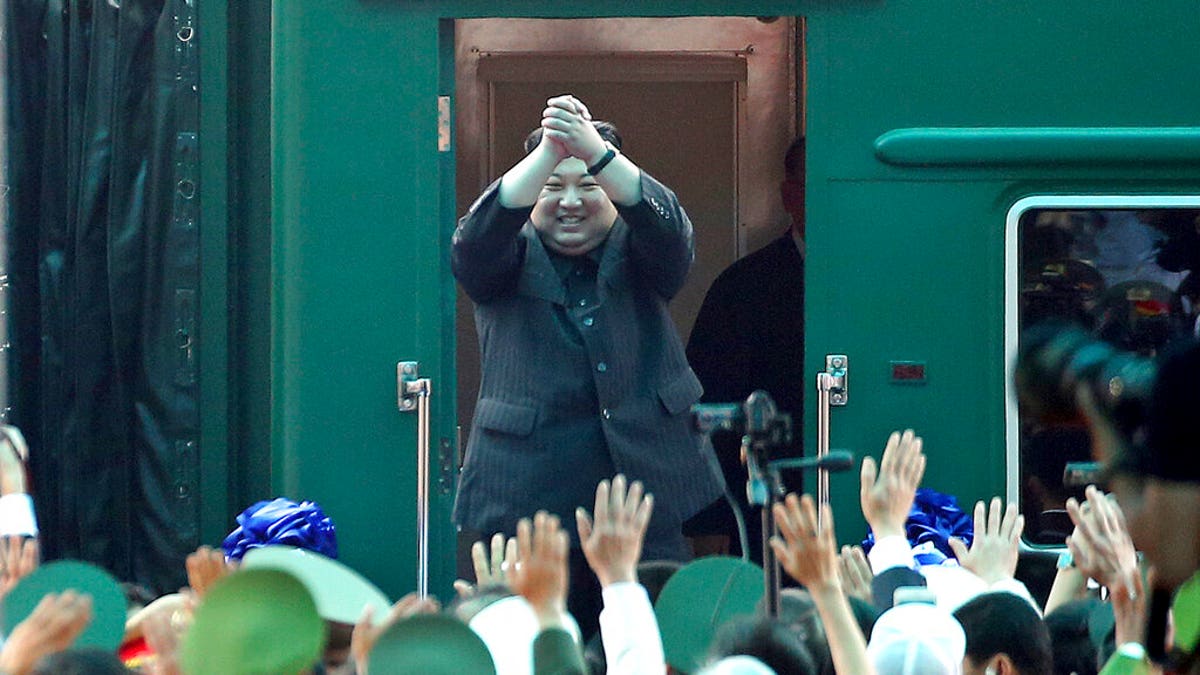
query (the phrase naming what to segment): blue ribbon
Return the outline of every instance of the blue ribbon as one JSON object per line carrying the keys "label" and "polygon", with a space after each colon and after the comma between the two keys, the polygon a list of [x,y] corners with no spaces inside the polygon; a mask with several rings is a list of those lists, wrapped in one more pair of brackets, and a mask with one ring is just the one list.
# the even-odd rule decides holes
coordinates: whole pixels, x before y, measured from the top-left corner
{"label": "blue ribbon", "polygon": [[[914,557],[918,565],[939,565],[954,558],[954,554],[947,541],[952,537],[960,539],[969,547],[973,539],[973,517],[965,513],[959,508],[955,497],[929,488],[917,489],[913,505],[905,525],[906,537],[913,549]],[[875,542],[873,532],[869,532],[862,544],[864,551],[869,551]]]}
{"label": "blue ribbon", "polygon": [[224,539],[223,548],[228,559],[239,560],[250,549],[270,545],[288,545],[313,551],[331,558],[337,558],[337,544],[334,524],[318,505],[309,501],[298,503],[282,498],[267,501],[261,501],[251,506],[236,517],[239,526]]}

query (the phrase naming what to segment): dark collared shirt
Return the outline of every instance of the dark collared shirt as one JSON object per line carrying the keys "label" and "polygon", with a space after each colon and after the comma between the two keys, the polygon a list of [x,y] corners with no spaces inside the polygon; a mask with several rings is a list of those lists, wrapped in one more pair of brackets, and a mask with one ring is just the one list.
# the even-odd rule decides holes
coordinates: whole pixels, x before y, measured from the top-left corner
{"label": "dark collared shirt", "polygon": [[599,266],[606,245],[602,244],[583,255],[577,256],[560,255],[546,248],[552,264],[563,284],[565,292],[566,307],[555,307],[555,314],[560,332],[575,345],[582,347],[584,343],[582,332],[594,326],[597,319],[598,310],[597,281]]}

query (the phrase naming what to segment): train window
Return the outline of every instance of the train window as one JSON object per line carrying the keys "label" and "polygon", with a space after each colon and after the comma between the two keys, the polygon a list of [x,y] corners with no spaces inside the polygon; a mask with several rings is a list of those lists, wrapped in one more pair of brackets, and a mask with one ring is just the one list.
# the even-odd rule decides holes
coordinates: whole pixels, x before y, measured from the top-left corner
{"label": "train window", "polygon": [[[1200,198],[1100,197],[1076,198],[1048,197],[1024,199],[1011,209],[1008,220],[1008,354],[1014,370],[1018,354],[1036,353],[1039,359],[1022,359],[1021,364],[1037,363],[1037,370],[1023,366],[1020,388],[1009,379],[1008,452],[1009,500],[1017,498],[1026,517],[1025,538],[1030,545],[1061,545],[1073,528],[1064,508],[1067,497],[1081,498],[1084,486],[1096,479],[1088,429],[1073,405],[1074,394],[1059,396],[1055,389],[1061,370],[1071,368],[1071,355],[1088,348],[1090,356],[1073,362],[1099,363],[1119,359],[1142,364],[1171,341],[1200,334]],[[1141,419],[1135,404],[1109,412],[1120,432],[1135,437]],[[1103,370],[1081,372],[1081,379],[1104,387]]]}

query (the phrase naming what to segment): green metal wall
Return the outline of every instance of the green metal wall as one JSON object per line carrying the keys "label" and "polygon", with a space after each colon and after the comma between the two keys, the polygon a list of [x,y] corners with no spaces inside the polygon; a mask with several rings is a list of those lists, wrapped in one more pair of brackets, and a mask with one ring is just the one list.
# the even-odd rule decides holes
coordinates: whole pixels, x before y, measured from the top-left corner
{"label": "green metal wall", "polygon": [[[393,597],[413,588],[415,419],[395,412],[395,361],[415,359],[434,381],[434,441],[453,438],[453,306],[446,248],[454,220],[452,163],[436,149],[436,96],[451,93],[447,18],[497,16],[580,17],[619,11],[629,16],[794,14],[807,16],[808,232],[807,369],[815,374],[829,352],[851,355],[851,404],[834,412],[832,446],[878,453],[888,429],[912,424],[926,436],[930,485],[972,499],[1004,490],[1003,250],[1005,213],[1017,198],[1035,193],[1198,192],[1200,173],[1194,161],[1143,162],[1135,139],[1125,155],[1099,164],[987,160],[995,148],[954,167],[899,166],[876,158],[876,139],[890,130],[917,127],[1013,127],[1172,126],[1192,124],[1200,99],[1193,35],[1200,33],[1200,16],[1191,0],[1162,1],[1131,9],[1118,0],[984,3],[943,0],[809,2],[632,0],[623,3],[336,0],[320,2],[277,0],[272,6],[269,108],[253,85],[233,100],[231,118],[270,133],[270,180],[242,175],[248,195],[270,194],[269,279],[263,279],[257,251],[237,259],[238,273],[262,294],[237,296],[240,325],[257,318],[262,329],[243,335],[249,372],[230,374],[230,386],[243,396],[238,406],[242,491],[268,483],[275,493],[319,500],[339,523],[344,559],[378,581]],[[435,503],[434,591],[446,594],[452,574],[448,494]],[[832,481],[842,538],[860,537],[856,477]],[[887,362],[893,359],[926,361],[929,381],[921,387],[888,384]],[[261,218],[236,208],[235,225],[262,243]],[[270,428],[269,470],[261,464],[263,434],[246,427]],[[248,34],[266,29],[260,15],[233,29]],[[812,415],[805,429],[812,447]]]}
{"label": "green metal wall", "polygon": [[[894,166],[876,157],[876,139],[895,128],[1031,127],[1032,146],[1046,146],[1040,136],[1047,127],[1170,127],[1193,124],[1200,86],[1187,36],[1200,26],[1200,16],[1191,2],[1157,2],[1134,13],[1120,2],[854,3],[858,10],[809,18],[809,150],[807,356],[810,373],[822,368],[825,353],[848,353],[851,364],[851,405],[833,412],[833,445],[878,453],[889,429],[912,425],[925,435],[929,463],[926,484],[970,501],[1005,492],[1004,381],[1004,219],[1013,202],[1030,194],[1196,193],[1200,172],[1195,162],[1156,162],[1136,134],[1114,149],[1106,163],[1080,160],[1096,143],[1085,131],[1053,158],[1006,156],[1017,143],[1010,137],[977,146],[952,166]],[[860,537],[856,477],[843,475],[832,482],[842,538]],[[928,383],[922,386],[889,384],[889,360],[925,361]],[[940,151],[946,144],[929,134],[923,148]]]}

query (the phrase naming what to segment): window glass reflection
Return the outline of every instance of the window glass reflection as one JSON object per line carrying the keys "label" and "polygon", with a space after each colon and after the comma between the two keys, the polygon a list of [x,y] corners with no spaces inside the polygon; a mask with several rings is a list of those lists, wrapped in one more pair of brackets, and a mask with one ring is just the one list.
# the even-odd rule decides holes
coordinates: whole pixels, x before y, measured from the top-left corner
{"label": "window glass reflection", "polygon": [[[1200,334],[1200,209],[1034,209],[1022,213],[1019,223],[1020,294],[1017,318],[1022,329],[1047,321],[1072,322],[1117,348],[1151,357],[1175,340]],[[1068,497],[1082,498],[1083,487],[1063,478],[1067,463],[1091,461],[1089,435],[1082,419],[1036,419],[1022,411],[1020,423],[1020,509],[1026,516],[1026,538],[1030,543],[1060,545],[1073,528],[1063,506]]]}

